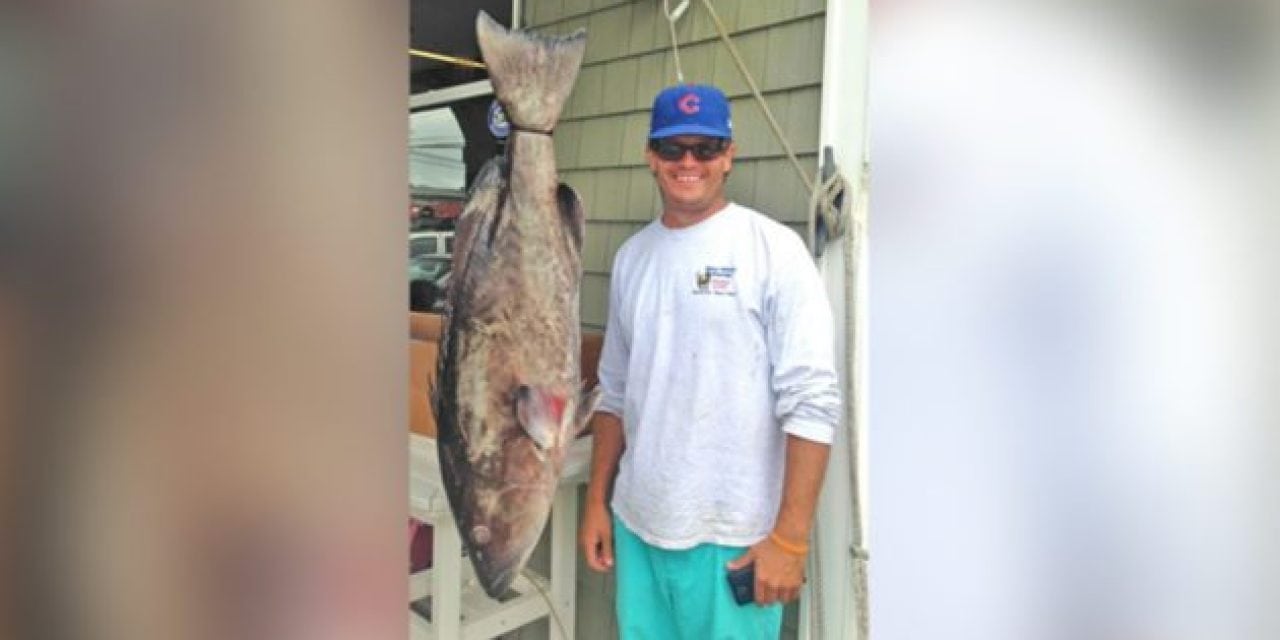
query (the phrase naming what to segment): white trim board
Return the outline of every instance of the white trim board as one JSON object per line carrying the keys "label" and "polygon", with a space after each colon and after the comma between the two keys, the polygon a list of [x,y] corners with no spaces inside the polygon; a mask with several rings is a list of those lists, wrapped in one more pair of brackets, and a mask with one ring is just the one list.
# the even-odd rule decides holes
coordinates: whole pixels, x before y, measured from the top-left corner
{"label": "white trim board", "polygon": [[409,107],[411,111],[448,104],[465,99],[492,94],[493,90],[490,81],[486,79],[435,90],[423,92],[409,96]]}

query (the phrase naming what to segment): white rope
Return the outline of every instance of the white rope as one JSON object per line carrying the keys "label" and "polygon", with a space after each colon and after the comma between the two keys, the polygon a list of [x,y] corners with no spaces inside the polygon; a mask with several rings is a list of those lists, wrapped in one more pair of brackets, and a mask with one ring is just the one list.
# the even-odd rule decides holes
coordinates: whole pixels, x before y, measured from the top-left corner
{"label": "white rope", "polygon": [[522,570],[522,574],[534,587],[546,603],[553,620],[559,632],[561,638],[566,638],[571,637],[559,615],[557,604],[551,598],[541,584],[538,577],[526,567]]}
{"label": "white rope", "polygon": [[[857,323],[857,308],[866,298],[862,287],[860,271],[866,237],[869,201],[869,181],[870,163],[865,159],[865,151],[859,178],[858,192],[853,194],[853,206],[842,238],[845,248],[845,262],[846,318],[847,326],[854,327],[855,334],[850,337],[849,377],[851,382],[850,401],[859,403],[865,400],[862,391],[866,382],[859,380],[859,371],[856,364],[865,357],[859,353],[864,336],[856,335],[860,330]],[[860,485],[856,471],[862,444],[858,438],[857,423],[856,419],[849,422],[849,485],[853,498],[851,512],[852,543],[849,549],[854,569],[853,584],[853,599],[857,608],[857,638],[862,639],[869,637],[869,602],[867,566],[869,555],[860,505]]]}
{"label": "white rope", "polygon": [[[841,236],[846,230],[848,217],[843,206],[837,206],[837,202],[847,189],[847,182],[842,173],[836,168],[831,176],[812,190],[809,202],[809,242],[811,254],[820,258],[827,243]],[[820,224],[822,228],[822,237],[818,237]],[[848,200],[841,200],[841,205]]]}
{"label": "white rope", "polygon": [[[817,258],[821,256],[827,243],[836,238],[844,231],[845,207],[849,198],[841,198],[847,186],[846,179],[830,159],[831,176],[813,188],[810,194],[808,213],[808,239],[811,255]],[[824,639],[823,610],[824,576],[820,560],[822,556],[822,536],[815,533],[812,538],[806,573],[809,577],[808,590],[808,615],[812,638]],[[823,232],[819,238],[820,224]]]}
{"label": "white rope", "polygon": [[668,0],[664,0],[664,10],[669,20],[673,22],[678,21],[687,9],[690,0],[683,0],[674,11],[670,10]]}
{"label": "white rope", "polygon": [[[844,326],[852,328],[845,349],[854,351],[848,360],[856,363],[859,338],[856,321],[857,305],[863,298],[858,272],[863,251],[868,210],[869,164],[864,159],[855,192],[849,192],[851,185],[829,154],[823,160],[830,175],[812,190],[810,197],[809,244],[815,258],[820,258],[826,246],[839,241],[845,248],[843,283],[845,303]],[[860,491],[857,472],[860,445],[855,418],[847,422],[849,487],[854,497],[850,518],[852,542],[848,550],[853,566],[853,602],[858,612],[858,638],[867,638],[868,602],[866,565],[869,558],[858,497]],[[814,534],[807,566],[809,597],[808,619],[811,638],[826,639],[823,621],[823,602],[824,576],[821,562],[822,536]],[[850,388],[856,388],[858,371],[853,365],[847,371]],[[861,399],[853,397],[856,391],[849,391],[847,402]]]}
{"label": "white rope", "polygon": [[669,30],[671,38],[673,55],[677,80],[677,84],[684,84],[684,76],[678,50],[678,38],[676,32],[675,24],[686,11],[690,0],[684,0],[678,5],[674,11],[670,7],[669,0],[663,0],[664,12],[668,21]]}
{"label": "white rope", "polygon": [[722,41],[723,41],[765,115],[770,126],[807,190],[811,191],[815,188],[814,181],[801,166],[795,153],[768,105],[765,101],[760,90],[733,42],[730,38],[724,25],[714,8],[710,0],[703,0],[703,4],[711,16]]}

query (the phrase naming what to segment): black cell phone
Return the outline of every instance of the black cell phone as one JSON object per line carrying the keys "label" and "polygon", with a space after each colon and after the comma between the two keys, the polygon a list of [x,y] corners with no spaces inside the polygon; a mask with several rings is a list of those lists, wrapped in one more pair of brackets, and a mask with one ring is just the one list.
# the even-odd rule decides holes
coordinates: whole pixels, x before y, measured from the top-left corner
{"label": "black cell phone", "polygon": [[735,570],[728,571],[727,578],[734,598],[738,605],[745,605],[754,602],[754,563]]}

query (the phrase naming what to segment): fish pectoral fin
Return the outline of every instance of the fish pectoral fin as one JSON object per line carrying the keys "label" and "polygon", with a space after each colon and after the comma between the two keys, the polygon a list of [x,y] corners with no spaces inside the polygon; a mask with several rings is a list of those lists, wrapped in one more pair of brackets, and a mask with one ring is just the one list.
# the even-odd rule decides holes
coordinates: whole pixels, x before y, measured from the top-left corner
{"label": "fish pectoral fin", "polygon": [[548,449],[556,444],[565,404],[565,399],[544,389],[521,385],[517,390],[516,399],[517,419],[526,434],[543,450]]}
{"label": "fish pectoral fin", "polygon": [[574,436],[575,438],[583,434],[587,429],[591,415],[593,414],[602,394],[601,389],[597,386],[588,391],[584,389],[581,395],[575,418],[575,427]]}
{"label": "fish pectoral fin", "polygon": [[557,191],[557,200],[561,216],[575,244],[575,248],[580,251],[584,241],[585,233],[585,221],[586,217],[581,200],[575,190],[567,184],[559,183]]}

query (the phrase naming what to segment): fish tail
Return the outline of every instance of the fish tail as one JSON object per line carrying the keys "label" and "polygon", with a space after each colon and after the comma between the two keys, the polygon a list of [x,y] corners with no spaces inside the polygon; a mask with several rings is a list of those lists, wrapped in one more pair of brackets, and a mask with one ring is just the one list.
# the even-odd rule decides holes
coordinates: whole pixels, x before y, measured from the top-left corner
{"label": "fish tail", "polygon": [[476,21],[477,38],[497,97],[515,128],[547,132],[552,130],[574,85],[585,50],[585,30],[579,29],[569,36],[557,37],[506,29],[481,10]]}

